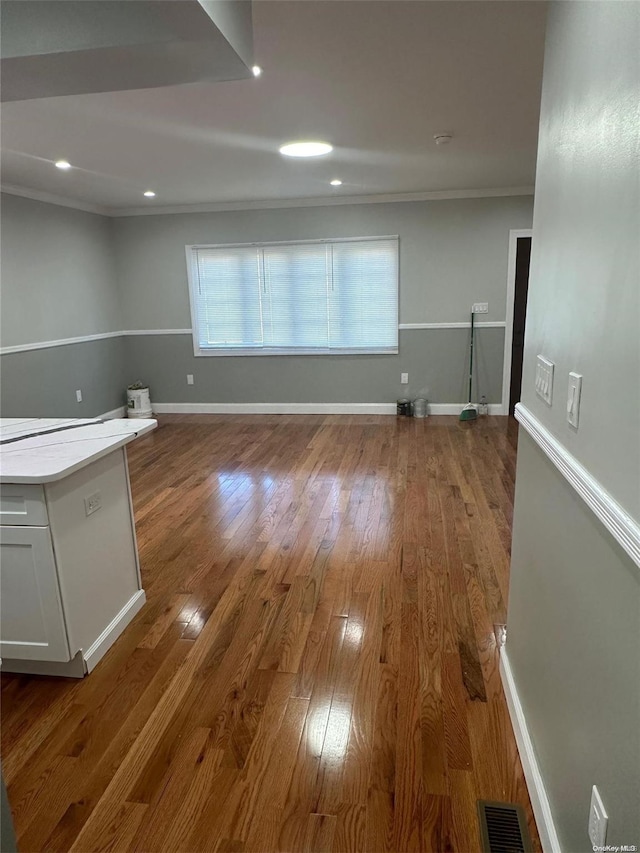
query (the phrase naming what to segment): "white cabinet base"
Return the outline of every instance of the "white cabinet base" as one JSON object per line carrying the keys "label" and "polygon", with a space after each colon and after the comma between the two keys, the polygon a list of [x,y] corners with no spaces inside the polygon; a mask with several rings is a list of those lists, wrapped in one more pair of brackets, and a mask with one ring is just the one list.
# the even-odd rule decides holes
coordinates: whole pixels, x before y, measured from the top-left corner
{"label": "white cabinet base", "polygon": [[[146,602],[140,575],[125,448],[120,441],[116,449],[81,459],[62,476],[39,483],[1,483],[0,496],[0,548],[2,560],[1,587],[0,654],[4,671],[79,677],[91,672]],[[78,455],[78,445],[92,442],[83,433],[70,441],[68,431],[56,434],[61,443],[52,449]],[[38,448],[42,464],[52,464],[48,444]]]}
{"label": "white cabinet base", "polygon": [[81,678],[92,671],[123,631],[145,604],[146,598],[144,590],[139,590],[129,601],[106,628],[89,649],[79,651],[71,661],[65,662],[28,661],[24,660],[2,659],[1,669],[5,672],[16,672],[30,674]]}
{"label": "white cabinet base", "polygon": [[145,604],[146,598],[145,592],[141,589],[133,595],[127,603],[91,646],[83,654],[87,674],[91,672],[106,653],[111,646]]}

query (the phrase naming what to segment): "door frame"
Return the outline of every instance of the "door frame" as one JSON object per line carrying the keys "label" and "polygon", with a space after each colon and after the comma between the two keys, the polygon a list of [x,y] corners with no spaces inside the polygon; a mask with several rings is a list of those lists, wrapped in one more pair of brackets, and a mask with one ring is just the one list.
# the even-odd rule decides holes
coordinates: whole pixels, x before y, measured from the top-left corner
{"label": "door frame", "polygon": [[502,415],[508,415],[509,411],[513,334],[516,269],[517,243],[518,239],[532,237],[532,228],[528,229],[513,229],[509,231],[508,267],[507,278],[505,329],[505,335],[503,365],[502,401]]}

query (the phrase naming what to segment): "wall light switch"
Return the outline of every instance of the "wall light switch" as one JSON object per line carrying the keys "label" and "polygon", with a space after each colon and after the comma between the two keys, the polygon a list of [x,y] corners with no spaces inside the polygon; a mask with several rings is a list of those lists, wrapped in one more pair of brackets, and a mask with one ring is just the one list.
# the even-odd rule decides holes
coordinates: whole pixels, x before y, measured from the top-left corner
{"label": "wall light switch", "polygon": [[79,388],[77,391],[76,389],[76,399],[78,403],[82,402],[82,392]]}
{"label": "wall light switch", "polygon": [[194,385],[194,376],[191,374],[187,374],[187,384],[190,385]]}
{"label": "wall light switch", "polygon": [[598,790],[596,786],[593,785],[589,816],[589,828],[588,833],[594,850],[599,847],[604,849],[606,837],[608,821],[608,817]]}
{"label": "wall light switch", "polygon": [[535,388],[536,392],[548,405],[552,405],[554,363],[539,354],[536,361]]}
{"label": "wall light switch", "polygon": [[474,303],[472,306],[472,313],[476,314],[477,313],[488,313],[489,307],[488,303]]}
{"label": "wall light switch", "polygon": [[401,384],[408,384],[409,380],[408,379],[408,373],[401,373]]}
{"label": "wall light switch", "polygon": [[569,372],[569,377],[567,401],[567,420],[573,427],[578,428],[579,420],[580,403],[581,395],[582,375],[573,372]]}

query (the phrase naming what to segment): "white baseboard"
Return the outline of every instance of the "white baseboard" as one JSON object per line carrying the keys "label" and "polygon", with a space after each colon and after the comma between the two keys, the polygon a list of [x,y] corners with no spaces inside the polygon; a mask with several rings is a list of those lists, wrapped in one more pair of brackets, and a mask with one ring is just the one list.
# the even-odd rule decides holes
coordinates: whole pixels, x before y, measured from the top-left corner
{"label": "white baseboard", "polygon": [[155,413],[242,414],[360,414],[366,415],[375,414],[390,415],[396,415],[396,403],[378,403],[374,404],[366,403],[153,403],[152,407]]}
{"label": "white baseboard", "polygon": [[[436,415],[454,415],[458,416],[467,403],[435,404],[429,403],[429,414]],[[488,404],[488,415],[500,415],[504,414],[502,404],[492,404]]]}
{"label": "white baseboard", "polygon": [[[391,403],[152,403],[154,413],[163,414],[298,414],[392,415],[396,415],[396,403]],[[455,403],[453,404],[429,404],[429,414],[438,415],[459,415],[465,403]],[[502,414],[502,404],[489,404],[489,414],[496,415]]]}
{"label": "white baseboard", "polygon": [[512,724],[538,830],[544,853],[562,853],[542,775],[539,768],[536,756],[514,680],[506,649],[502,647],[500,655],[500,673]]}
{"label": "white baseboard", "polygon": [[104,413],[98,416],[103,420],[108,420],[124,418],[126,414],[126,408],[123,406],[117,408]]}
{"label": "white baseboard", "polygon": [[79,651],[72,660],[67,662],[22,660],[2,658],[2,672],[60,677],[76,678],[81,679],[86,675],[84,660],[82,655]]}
{"label": "white baseboard", "polygon": [[90,673],[112,645],[143,606],[146,600],[145,592],[141,589],[136,592],[95,641],[83,654],[87,673]]}

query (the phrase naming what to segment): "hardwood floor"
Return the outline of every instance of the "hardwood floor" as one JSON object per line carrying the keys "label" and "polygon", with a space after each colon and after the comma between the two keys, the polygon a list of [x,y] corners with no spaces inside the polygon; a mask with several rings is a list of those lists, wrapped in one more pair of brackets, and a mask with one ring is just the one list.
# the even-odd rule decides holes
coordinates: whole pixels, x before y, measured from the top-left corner
{"label": "hardwood floor", "polygon": [[407,419],[339,416],[190,416],[162,416],[159,430],[131,446],[129,460],[147,605],[95,670],[83,681],[5,675],[2,679],[2,747],[3,765],[21,851],[397,851],[479,851],[476,799],[517,801],[526,809],[536,851],[540,847],[499,677],[497,643],[505,622],[516,439],[515,421],[491,416],[465,425],[452,418]]}

